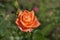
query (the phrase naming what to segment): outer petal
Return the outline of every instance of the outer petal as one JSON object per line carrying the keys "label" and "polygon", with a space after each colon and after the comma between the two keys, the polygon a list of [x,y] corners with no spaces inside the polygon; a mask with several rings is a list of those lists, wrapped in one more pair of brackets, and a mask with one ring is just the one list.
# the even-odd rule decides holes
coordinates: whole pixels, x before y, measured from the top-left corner
{"label": "outer petal", "polygon": [[[25,28],[21,23],[18,17],[16,20],[16,25],[17,23],[18,27],[20,27]],[[19,28],[19,29],[20,29],[21,28]]]}
{"label": "outer petal", "polygon": [[19,26],[19,19],[17,18],[15,23]]}
{"label": "outer petal", "polygon": [[32,21],[34,18],[34,11],[32,9],[31,13],[32,15],[31,14],[32,17]]}
{"label": "outer petal", "polygon": [[33,29],[23,28],[19,27],[21,31],[25,32],[29,32],[33,31]]}
{"label": "outer petal", "polygon": [[28,11],[26,10],[25,9],[23,13],[27,13],[27,14],[31,12]]}
{"label": "outer petal", "polygon": [[40,24],[36,17],[35,16],[35,20],[33,24],[32,28],[37,28]]}

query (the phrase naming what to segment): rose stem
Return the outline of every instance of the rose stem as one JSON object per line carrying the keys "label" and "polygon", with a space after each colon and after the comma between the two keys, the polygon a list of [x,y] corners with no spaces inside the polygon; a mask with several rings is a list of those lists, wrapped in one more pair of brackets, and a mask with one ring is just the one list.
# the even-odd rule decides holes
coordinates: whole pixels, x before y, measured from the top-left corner
{"label": "rose stem", "polygon": [[28,33],[24,32],[23,35],[23,39],[21,40],[27,40],[26,35]]}
{"label": "rose stem", "polygon": [[30,40],[33,40],[33,32],[31,32],[30,35]]}

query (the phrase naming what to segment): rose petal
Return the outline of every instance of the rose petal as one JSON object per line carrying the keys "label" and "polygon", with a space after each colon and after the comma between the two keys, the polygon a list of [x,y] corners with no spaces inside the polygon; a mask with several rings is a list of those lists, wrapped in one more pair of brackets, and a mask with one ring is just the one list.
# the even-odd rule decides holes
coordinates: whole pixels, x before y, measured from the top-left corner
{"label": "rose petal", "polygon": [[33,17],[31,17],[33,21],[34,17],[34,11],[32,9],[31,13],[32,15],[31,16]]}
{"label": "rose petal", "polygon": [[25,9],[23,13],[27,13],[27,14],[31,12],[28,11],[26,10]]}
{"label": "rose petal", "polygon": [[19,27],[25,28],[24,27],[18,18],[16,19],[16,23],[18,26]]}
{"label": "rose petal", "polygon": [[33,25],[33,28],[37,28],[40,24],[36,17],[35,16],[35,21]]}
{"label": "rose petal", "polygon": [[21,31],[26,32],[30,32],[34,30],[32,29],[24,28],[24,29],[20,27],[19,27]]}
{"label": "rose petal", "polygon": [[17,18],[15,23],[18,25],[19,25],[19,19]]}

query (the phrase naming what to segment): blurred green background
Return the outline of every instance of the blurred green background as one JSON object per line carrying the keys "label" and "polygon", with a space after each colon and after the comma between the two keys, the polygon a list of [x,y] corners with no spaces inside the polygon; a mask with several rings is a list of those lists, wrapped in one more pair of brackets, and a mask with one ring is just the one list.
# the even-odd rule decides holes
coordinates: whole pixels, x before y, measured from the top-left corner
{"label": "blurred green background", "polygon": [[[17,9],[25,10],[25,9],[29,10],[33,10],[35,9],[32,8],[37,7],[37,12],[35,11],[35,15],[36,15],[41,24],[38,28],[34,29],[32,36],[32,39],[35,40],[60,40],[60,0],[0,0],[0,40],[24,40],[24,38],[25,33],[21,32],[15,23],[16,18],[17,16],[16,11],[17,13]],[[25,37],[29,39],[25,39],[26,40],[31,40],[29,38],[30,36],[30,35],[28,32]]]}

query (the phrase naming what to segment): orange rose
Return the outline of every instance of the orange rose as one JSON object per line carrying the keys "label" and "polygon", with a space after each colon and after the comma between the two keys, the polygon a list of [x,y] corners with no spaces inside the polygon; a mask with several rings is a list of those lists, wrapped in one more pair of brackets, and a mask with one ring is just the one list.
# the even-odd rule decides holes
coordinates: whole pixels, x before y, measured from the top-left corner
{"label": "orange rose", "polygon": [[30,32],[35,28],[37,28],[40,24],[35,15],[34,16],[34,11],[31,11],[31,12],[27,10],[23,10],[25,11],[19,11],[18,16],[17,20],[16,18],[16,23],[21,31],[26,32]]}

